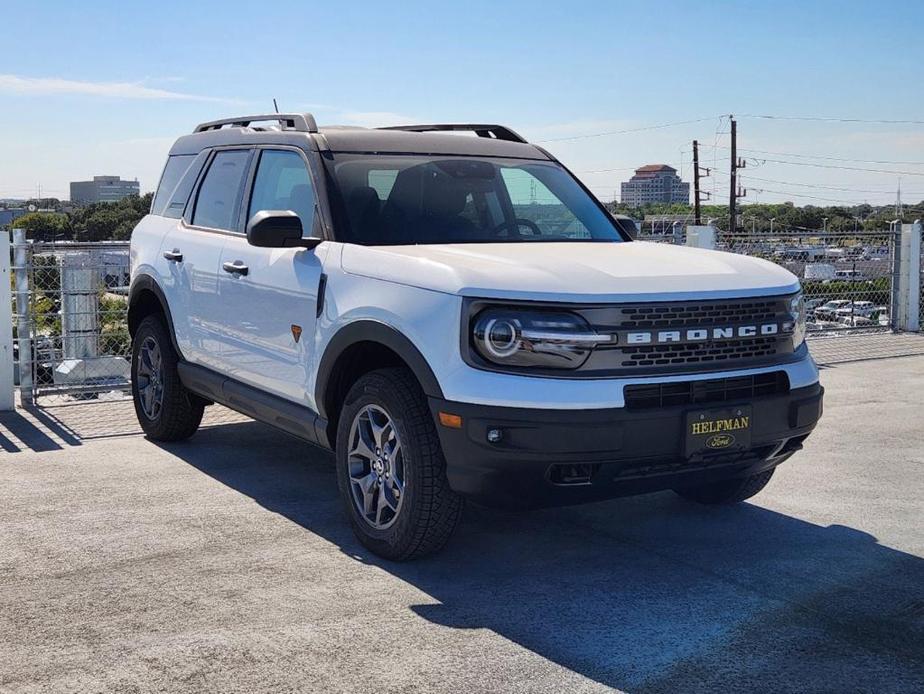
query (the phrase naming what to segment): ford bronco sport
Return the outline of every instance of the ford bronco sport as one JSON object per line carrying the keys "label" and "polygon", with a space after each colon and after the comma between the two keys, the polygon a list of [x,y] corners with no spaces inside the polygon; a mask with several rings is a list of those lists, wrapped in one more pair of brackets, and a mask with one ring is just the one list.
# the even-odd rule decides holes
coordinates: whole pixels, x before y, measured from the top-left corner
{"label": "ford bronco sport", "polygon": [[771,262],[734,254],[636,241],[562,164],[506,127],[495,125],[418,125],[381,129],[318,127],[309,114],[271,114],[204,123],[172,146],[151,209],[132,234],[129,327],[133,338],[132,389],[138,419],[150,439],[181,440],[195,433],[206,405],[217,402],[335,452],[339,488],[352,526],[363,545],[389,559],[408,559],[440,549],[455,529],[465,497],[482,503],[526,507],[572,503],[670,489],[697,503],[720,504],[742,501],[765,487],[776,466],[798,451],[821,415],[823,392],[805,342],[805,314],[797,278]]}

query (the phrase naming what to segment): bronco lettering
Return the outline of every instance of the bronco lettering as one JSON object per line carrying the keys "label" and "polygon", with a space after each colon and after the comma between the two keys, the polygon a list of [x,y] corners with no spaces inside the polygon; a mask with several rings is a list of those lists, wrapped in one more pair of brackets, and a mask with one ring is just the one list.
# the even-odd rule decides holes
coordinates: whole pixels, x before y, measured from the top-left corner
{"label": "bronco lettering", "polygon": [[634,331],[626,334],[625,344],[638,344],[692,342],[714,341],[732,339],[736,337],[745,337],[768,336],[792,332],[793,326],[791,322],[781,324],[775,322],[756,325],[727,326],[708,328],[692,328],[681,330],[675,330],[654,332],[648,331]]}

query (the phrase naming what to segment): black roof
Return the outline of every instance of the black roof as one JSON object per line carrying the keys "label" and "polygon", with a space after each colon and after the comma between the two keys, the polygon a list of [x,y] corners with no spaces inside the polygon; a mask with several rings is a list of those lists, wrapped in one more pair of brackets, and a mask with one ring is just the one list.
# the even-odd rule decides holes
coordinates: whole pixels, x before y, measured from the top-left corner
{"label": "black roof", "polygon": [[[401,126],[394,128],[375,129],[346,126],[314,126],[312,118],[307,127],[287,127],[284,118],[281,127],[264,128],[251,126],[251,120],[256,121],[258,117],[240,117],[199,125],[193,134],[180,137],[171,149],[170,154],[196,154],[206,147],[234,145],[285,144],[304,147],[307,143],[311,149],[339,152],[368,153],[407,153],[505,157],[526,159],[549,160],[549,156],[541,149],[525,141],[509,129],[502,126],[454,124]],[[452,134],[462,130],[477,132],[480,136]],[[260,120],[273,119],[267,115]]]}
{"label": "black roof", "polygon": [[369,129],[365,128],[321,127],[320,133],[326,140],[332,152],[368,152],[450,154],[538,159],[545,160],[549,158],[542,150],[528,143],[495,138],[453,134],[448,132],[416,131],[406,131],[395,129]]}

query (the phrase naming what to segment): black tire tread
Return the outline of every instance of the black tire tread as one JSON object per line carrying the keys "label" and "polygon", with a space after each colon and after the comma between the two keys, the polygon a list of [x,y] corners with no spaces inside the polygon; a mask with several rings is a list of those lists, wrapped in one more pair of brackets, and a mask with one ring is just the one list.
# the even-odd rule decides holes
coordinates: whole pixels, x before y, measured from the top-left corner
{"label": "black tire tread", "polygon": [[[136,413],[140,424],[147,437],[153,440],[166,442],[185,440],[194,434],[200,426],[204,411],[204,403],[185,388],[180,380],[177,368],[179,359],[163,319],[159,314],[151,314],[143,319],[134,336],[132,348],[132,392]],[[154,337],[160,347],[164,366],[164,398],[160,415],[156,420],[149,420],[141,407],[135,380],[134,363],[138,356],[136,349],[148,335]]]}
{"label": "black tire tread", "polygon": [[[433,553],[445,546],[459,522],[463,507],[463,499],[450,489],[446,474],[446,465],[433,419],[420,385],[410,371],[404,368],[388,368],[371,372],[358,380],[347,395],[339,423],[337,440],[338,452],[338,478],[351,521],[361,542],[372,551],[388,559],[402,561],[419,558]],[[388,392],[396,402],[398,411],[390,411],[390,416],[399,418],[413,441],[404,443],[413,446],[413,459],[419,474],[419,487],[415,490],[416,507],[403,510],[411,514],[410,522],[401,525],[394,539],[387,543],[370,535],[360,520],[355,517],[345,472],[345,457],[352,417],[347,414],[363,395]]]}

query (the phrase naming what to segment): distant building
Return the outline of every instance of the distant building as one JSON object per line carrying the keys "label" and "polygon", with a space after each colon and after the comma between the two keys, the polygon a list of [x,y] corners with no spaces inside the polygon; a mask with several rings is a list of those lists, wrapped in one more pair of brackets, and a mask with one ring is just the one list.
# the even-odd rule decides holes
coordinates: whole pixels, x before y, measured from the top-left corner
{"label": "distant building", "polygon": [[131,195],[140,195],[140,185],[138,181],[123,180],[117,176],[94,176],[92,181],[70,182],[70,196],[71,202],[82,204],[89,204],[99,202],[114,202]]}
{"label": "distant building", "polygon": [[635,174],[629,181],[621,183],[621,203],[638,207],[650,203],[679,203],[688,204],[690,195],[689,184],[682,181],[674,168],[663,164],[655,164],[641,167],[635,170]]}

